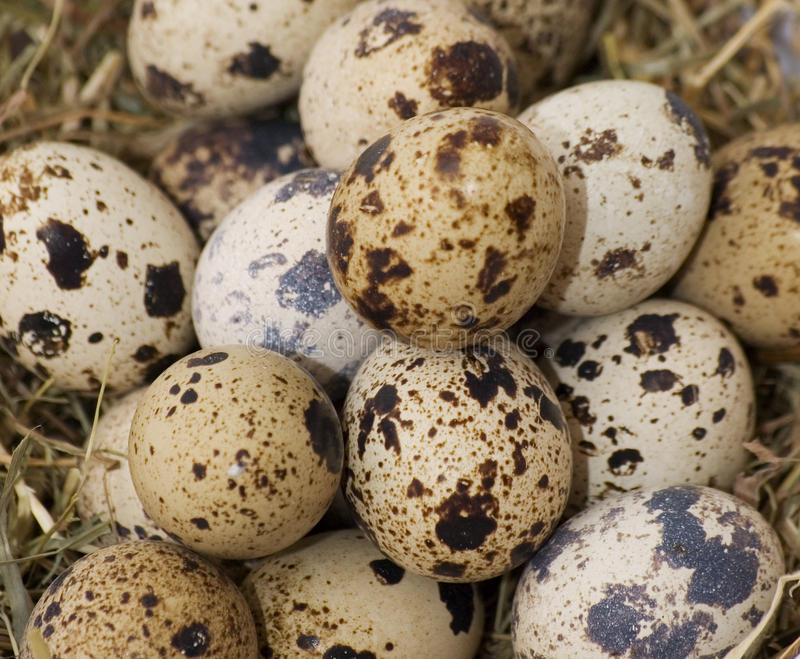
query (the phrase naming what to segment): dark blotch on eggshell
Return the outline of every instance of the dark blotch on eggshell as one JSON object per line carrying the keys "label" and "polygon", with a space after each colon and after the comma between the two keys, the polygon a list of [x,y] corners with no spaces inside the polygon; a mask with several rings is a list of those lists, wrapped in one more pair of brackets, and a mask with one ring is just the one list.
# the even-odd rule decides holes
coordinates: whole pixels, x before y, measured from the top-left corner
{"label": "dark blotch on eggshell", "polygon": [[316,318],[322,318],[329,308],[335,305],[341,300],[341,296],[334,283],[329,267],[326,255],[316,250],[308,250],[294,266],[282,274],[279,278],[279,285],[276,294],[279,305],[284,308],[292,308],[306,315]]}
{"label": "dark blotch on eggshell", "polygon": [[327,195],[334,190],[339,181],[339,174],[331,170],[319,169],[311,169],[299,172],[293,176],[292,180],[281,187],[276,194],[275,199],[275,203],[285,203],[291,199],[300,192],[316,197],[322,197]]}
{"label": "dark blotch on eggshell", "polygon": [[673,345],[681,344],[675,331],[674,322],[679,317],[677,313],[664,315],[654,314],[644,314],[635,319],[626,329],[626,336],[629,341],[629,345],[625,347],[624,351],[637,357],[666,353]]}
{"label": "dark blotch on eggshell", "polygon": [[704,127],[701,121],[684,100],[667,89],[666,94],[667,104],[670,111],[669,116],[673,122],[683,127],[686,132],[691,134],[695,140],[694,150],[697,161],[706,169],[711,167],[710,153],[710,143]]}
{"label": "dark blotch on eggshell", "polygon": [[267,79],[280,69],[281,60],[273,55],[269,46],[265,46],[257,42],[250,42],[248,51],[234,56],[228,68],[228,72],[233,75],[238,75],[258,79]]}
{"label": "dark blotch on eggshell", "polygon": [[340,645],[333,646],[324,653],[322,659],[376,659],[376,655],[370,651],[364,651],[358,652],[350,646]]}
{"label": "dark blotch on eggshell", "polygon": [[166,72],[159,69],[153,65],[148,65],[146,69],[146,80],[145,85],[148,92],[156,99],[162,99],[185,102],[190,105],[200,105],[204,103],[204,99],[203,95],[195,91],[191,83],[182,83],[174,77]]}
{"label": "dark blotch on eggshell", "polygon": [[393,97],[388,102],[389,107],[395,112],[400,119],[405,120],[416,116],[418,105],[417,101],[413,99],[408,99],[402,92],[397,91]]}
{"label": "dark blotch on eggshell", "polygon": [[438,583],[438,587],[440,600],[444,603],[451,616],[450,628],[453,634],[468,633],[471,627],[474,616],[474,610],[473,587],[469,584],[447,583]]}
{"label": "dark blotch on eggshell", "polygon": [[400,582],[405,574],[405,570],[388,559],[377,559],[370,562],[369,566],[375,575],[379,582],[385,585],[394,585]]}
{"label": "dark blotch on eggshell", "polygon": [[224,361],[230,356],[225,352],[218,351],[199,357],[194,357],[187,360],[186,364],[188,368],[195,368],[205,366],[212,366]]}
{"label": "dark blotch on eggshell", "polygon": [[635,470],[637,464],[645,461],[637,449],[622,449],[616,451],[609,457],[607,462],[610,471],[616,475],[631,475]]}
{"label": "dark blotch on eggshell", "polygon": [[152,317],[169,317],[181,311],[186,292],[183,283],[180,272],[180,266],[176,260],[171,263],[159,266],[147,264],[144,297],[144,304],[147,314]]}
{"label": "dark blotch on eggshell", "polygon": [[36,238],[45,244],[49,258],[46,266],[59,288],[66,290],[72,290],[81,288],[85,280],[85,273],[92,265],[96,256],[90,252],[88,242],[84,236],[72,226],[49,217],[47,222],[36,231]]}
{"label": "dark blotch on eggshell", "polygon": [[753,279],[753,286],[765,297],[774,297],[778,295],[778,288],[774,278],[768,275],[763,275]]}
{"label": "dark blotch on eggshell", "polygon": [[480,376],[469,370],[464,371],[465,383],[470,396],[484,408],[496,397],[500,389],[504,390],[507,395],[512,398],[516,396],[517,386],[512,374],[504,365],[504,360],[501,354],[486,346],[475,346],[464,350],[469,365],[474,369],[480,371]]}
{"label": "dark blotch on eggshell", "polygon": [[699,387],[696,385],[688,385],[681,390],[680,394],[682,402],[684,406],[690,406],[694,404],[698,401],[699,395]]}
{"label": "dark blotch on eggshell", "polygon": [[360,155],[356,161],[351,175],[348,181],[350,183],[354,182],[357,176],[363,176],[366,183],[371,183],[376,175],[376,170],[379,166],[379,162],[391,142],[391,134],[386,134],[367,147]]}
{"label": "dark blotch on eggshell", "polygon": [[549,569],[552,564],[564,551],[577,544],[582,543],[582,539],[585,534],[585,531],[575,531],[565,525],[558,528],[538,550],[532,557],[527,567],[536,574],[537,582],[541,583],[547,579],[550,575]]}
{"label": "dark blotch on eggshell", "polygon": [[182,627],[171,639],[171,646],[187,657],[199,657],[204,656],[209,647],[211,640],[210,634],[206,626],[200,623],[194,623],[190,625]]}
{"label": "dark blotch on eggshell", "polygon": [[393,8],[389,8],[381,11],[372,21],[372,26],[379,29],[387,37],[376,46],[369,47],[369,38],[373,28],[368,27],[360,32],[360,40],[355,50],[356,57],[363,58],[388,46],[404,36],[418,34],[423,29],[423,25],[413,21],[417,16],[416,12],[404,11]]}
{"label": "dark blotch on eggshell", "polygon": [[440,541],[454,551],[474,550],[480,547],[488,536],[497,529],[497,523],[490,515],[496,514],[498,506],[497,501],[489,492],[481,492],[471,496],[460,488],[443,501],[435,510],[439,518],[435,528],[436,534]]}
{"label": "dark blotch on eggshell", "polygon": [[340,473],[343,465],[343,445],[339,431],[339,421],[330,404],[314,398],[304,412],[305,425],[309,432],[312,450],[325,461],[327,470],[331,473]]}
{"label": "dark blotch on eggshell", "polygon": [[721,348],[718,357],[718,364],[714,375],[719,375],[723,378],[728,377],[734,374],[736,368],[735,364],[735,360],[731,352],[726,348]]}
{"label": "dark blotch on eggshell", "polygon": [[569,367],[576,366],[582,359],[585,353],[586,348],[585,343],[578,341],[573,341],[569,339],[565,339],[557,348],[555,354],[555,358],[558,364],[562,366]]}
{"label": "dark blotch on eggshell", "polygon": [[599,263],[595,267],[595,275],[600,279],[615,275],[619,271],[632,268],[637,265],[636,254],[633,250],[623,248],[618,248],[607,252]]}
{"label": "dark blotch on eggshell", "polygon": [[349,223],[342,221],[335,221],[341,209],[340,205],[331,208],[328,221],[327,230],[327,238],[329,261],[340,273],[347,274],[349,266],[349,261],[352,256],[352,250],[354,242],[351,232]]}
{"label": "dark blotch on eggshell", "polygon": [[24,315],[20,320],[18,327],[19,342],[29,349],[34,355],[48,359],[56,357],[66,352],[69,347],[69,341],[72,335],[71,322],[49,311],[43,311]]}
{"label": "dark blotch on eggshell", "polygon": [[465,565],[448,561],[445,561],[434,564],[433,571],[435,575],[446,578],[458,578],[462,577],[466,569]]}
{"label": "dark blotch on eggshell", "polygon": [[577,370],[577,375],[579,379],[583,379],[591,381],[598,377],[602,372],[603,368],[598,362],[591,360],[586,360],[581,362]]}
{"label": "dark blotch on eggshell", "polygon": [[644,372],[640,375],[640,386],[647,392],[662,392],[671,390],[678,381],[678,376],[673,372],[667,369],[657,369]]}
{"label": "dark blotch on eggshell", "polygon": [[535,385],[531,385],[524,388],[523,393],[527,396],[536,400],[539,405],[539,413],[542,419],[552,425],[558,430],[563,430],[565,426],[565,422],[562,411],[560,406],[552,401],[544,392],[542,389]]}
{"label": "dark blotch on eggshell", "polygon": [[429,68],[428,83],[431,96],[445,106],[453,107],[474,105],[478,102],[492,100],[503,92],[503,65],[497,53],[491,46],[473,41],[465,41],[453,44],[446,51],[439,47],[434,48]]}

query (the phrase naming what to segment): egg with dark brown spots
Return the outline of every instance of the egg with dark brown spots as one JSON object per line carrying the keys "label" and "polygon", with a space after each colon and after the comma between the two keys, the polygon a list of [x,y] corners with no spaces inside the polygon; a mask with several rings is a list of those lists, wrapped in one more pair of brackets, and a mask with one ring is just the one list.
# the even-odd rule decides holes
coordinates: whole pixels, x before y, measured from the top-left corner
{"label": "egg with dark brown spots", "polygon": [[299,124],[279,119],[235,121],[198,126],[188,129],[168,144],[154,159],[151,171],[152,178],[172,199],[203,241],[207,240],[211,233],[234,207],[266,183],[285,174],[314,165],[306,149]]}
{"label": "egg with dark brown spots", "polygon": [[561,246],[564,221],[564,198],[561,180],[551,156],[531,131],[510,117],[475,108],[456,108],[411,119],[371,144],[344,173],[333,197],[328,222],[328,257],[334,279],[344,298],[373,326],[391,330],[422,345],[444,348],[464,346],[511,325],[535,302],[553,271]]}
{"label": "egg with dark brown spots", "polygon": [[127,37],[128,57],[134,78],[143,96],[158,109],[179,115],[216,118],[241,116],[288,99],[299,90],[303,67],[316,40],[328,25],[356,4],[357,0],[255,0],[245,2],[231,2],[224,0],[206,0],[200,8],[193,0],[136,0],[132,10]]}
{"label": "egg with dark brown spots", "polygon": [[537,304],[564,314],[588,316],[611,313],[631,306],[651,296],[673,276],[690,252],[701,231],[710,200],[712,181],[708,138],[701,121],[680,97],[656,85],[639,81],[607,80],[578,85],[543,99],[523,112],[518,119],[533,130],[557,160],[566,195],[566,226],[563,247],[553,275]]}
{"label": "egg with dark brown spots", "polygon": [[109,532],[94,542],[105,545],[137,539],[168,540],[167,534],[155,524],[144,511],[133,484],[127,459],[130,428],[136,408],[147,389],[140,388],[113,402],[99,419],[94,436],[92,454],[86,469],[86,476],[77,501],[77,509],[82,520],[87,521],[96,516],[110,524]]}
{"label": "egg with dark brown spots", "polygon": [[696,486],[675,486],[663,489],[645,489],[626,493],[593,505],[558,528],[527,565],[515,592],[511,630],[515,656],[554,658],[585,657],[634,659],[640,657],[671,659],[725,656],[751,633],[769,609],[785,567],[779,538],[766,520],[741,500],[715,489]]}
{"label": "egg with dark brown spots", "polygon": [[800,347],[800,303],[798,299],[800,248],[800,122],[742,136],[721,148],[714,156],[714,194],[708,219],[698,246],[678,276],[674,296],[707,309],[727,322],[746,343],[765,349],[783,349]]}
{"label": "egg with dark brown spots", "polygon": [[349,529],[307,537],[283,552],[264,559],[244,581],[242,589],[254,613],[262,658],[304,656],[332,659],[355,659],[385,657],[396,659],[417,659],[424,657],[455,659],[473,659],[478,648],[484,621],[483,608],[475,586],[470,584],[438,583],[407,571],[381,554],[361,531]]}
{"label": "egg with dark brown spots", "polygon": [[652,299],[626,310],[596,318],[572,319],[544,333],[544,341],[554,349],[554,357],[541,363],[559,397],[570,427],[573,452],[574,472],[570,504],[577,509],[615,492],[688,483],[731,489],[736,476],[747,467],[748,453],[744,446],[753,434],[755,415],[754,386],[748,362],[733,333],[709,313],[685,303],[666,299]]}
{"label": "egg with dark brown spots", "polygon": [[408,570],[443,581],[465,582],[489,579],[528,559],[554,528],[565,507],[571,480],[572,459],[566,422],[552,390],[536,366],[514,345],[499,339],[492,344],[458,351],[431,351],[388,340],[366,359],[354,378],[343,409],[343,425],[346,435],[345,493],[362,527],[388,557]]}
{"label": "egg with dark brown spots", "polygon": [[473,106],[510,114],[518,109],[518,86],[516,66],[511,48],[500,34],[457,0],[367,0],[331,25],[315,44],[305,69],[298,107],[307,144],[317,161],[323,166],[344,169],[370,143],[405,120],[437,110],[460,106]]}
{"label": "egg with dark brown spots", "polygon": [[146,541],[132,541],[101,549],[80,559],[65,570],[52,582],[33,609],[26,629],[21,659],[39,659],[43,657],[164,657],[176,659],[187,657],[204,657],[223,659],[252,659],[257,656],[257,640],[253,617],[242,595],[222,571],[187,549],[169,543]]}
{"label": "egg with dark brown spots", "polygon": [[193,347],[194,338],[190,312],[191,286],[199,250],[195,237],[178,211],[159,190],[121,162],[93,148],[58,142],[39,142],[16,149],[0,160],[0,277],[4,283],[0,297],[0,332],[14,349],[20,362],[60,387],[77,390],[97,389],[111,356],[106,385],[118,390],[129,390],[153,378],[170,363]]}
{"label": "egg with dark brown spots", "polygon": [[151,385],[135,411],[129,442],[129,463],[134,485],[146,512],[175,539],[200,552],[224,558],[253,558],[277,552],[301,538],[319,521],[331,503],[340,481],[343,461],[342,433],[334,408],[318,384],[291,360],[271,351],[253,352],[245,346],[225,346],[197,351],[173,364]]}

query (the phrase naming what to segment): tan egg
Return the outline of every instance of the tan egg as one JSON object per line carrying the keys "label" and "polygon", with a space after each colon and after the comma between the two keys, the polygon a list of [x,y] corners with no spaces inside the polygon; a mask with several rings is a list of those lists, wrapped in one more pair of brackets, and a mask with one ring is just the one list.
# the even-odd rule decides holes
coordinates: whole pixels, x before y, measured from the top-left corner
{"label": "tan egg", "polygon": [[714,157],[715,183],[711,212],[697,247],[678,276],[674,296],[704,308],[726,321],[746,343],[765,349],[780,349],[800,346],[800,302],[798,297],[800,250],[800,122],[744,136],[723,147]]}
{"label": "tan egg", "polygon": [[509,114],[515,113],[518,106],[518,87],[516,66],[511,48],[500,34],[457,0],[367,0],[330,26],[316,43],[305,68],[298,108],[307,144],[320,165],[337,169],[346,168],[368,144],[411,117],[456,106],[474,106]]}
{"label": "tan egg", "polygon": [[134,78],[144,97],[158,109],[179,115],[219,118],[243,115],[290,98],[299,90],[303,67],[314,43],[328,25],[356,4],[357,0],[255,0],[247,2],[230,2],[226,0],[207,0],[200,6],[193,0],[135,0],[128,31],[128,57]]}
{"label": "tan egg", "polygon": [[26,630],[21,659],[39,659],[43,657],[84,658],[139,657],[253,659],[257,656],[257,639],[253,618],[242,595],[222,571],[190,551],[168,542],[134,541],[114,545],[85,556],[63,571],[50,585],[32,611]]}
{"label": "tan egg", "polygon": [[549,153],[529,130],[509,117],[481,109],[457,108],[409,120],[368,147],[343,175],[332,200],[328,224],[328,257],[335,283],[347,301],[373,326],[392,330],[425,346],[461,347],[511,325],[534,303],[550,276],[561,246],[564,217],[564,198],[560,177]]}
{"label": "tan egg", "polygon": [[235,206],[266,183],[285,174],[314,165],[306,149],[298,123],[278,119],[235,121],[198,126],[189,129],[167,145],[152,162],[151,177],[172,199],[203,241],[207,240],[211,233]]}
{"label": "tan egg", "polygon": [[655,293],[679,269],[699,235],[709,205],[712,183],[708,140],[702,123],[682,99],[658,86],[638,81],[607,80],[582,84],[550,96],[525,110],[518,119],[534,131],[558,161],[566,195],[566,224],[563,247],[554,274],[537,304],[541,306],[571,315],[601,315],[625,309]]}
{"label": "tan egg", "polygon": [[566,423],[550,386],[535,365],[514,346],[498,338],[493,345],[439,353],[387,341],[366,359],[356,375],[343,408],[343,424],[346,434],[344,491],[363,529],[390,558],[410,571],[444,581],[461,582],[489,579],[526,560],[551,532],[563,512],[570,487],[572,462]]}
{"label": "tan egg", "polygon": [[326,659],[373,659],[380,657],[395,659],[418,659],[423,657],[455,659],[472,659],[477,651],[483,627],[483,607],[476,588],[470,584],[439,583],[407,572],[380,553],[360,530],[343,530],[307,537],[281,553],[264,559],[243,583],[242,590],[255,615],[261,657],[322,657]]}
{"label": "tan egg", "polygon": [[167,539],[167,534],[155,524],[144,511],[135,490],[131,477],[127,459],[130,428],[138,402],[142,399],[146,389],[140,388],[113,403],[99,420],[94,437],[93,456],[86,470],[86,479],[80,491],[77,507],[81,519],[86,520],[96,516],[111,523],[111,532],[97,540],[102,546],[129,540],[133,538],[158,540]]}
{"label": "tan egg", "polygon": [[593,505],[558,528],[527,565],[516,590],[512,618],[512,639],[515,656],[566,659],[577,657],[632,659],[646,657],[653,659],[696,659],[725,656],[755,628],[769,609],[785,566],[779,539],[767,521],[743,501],[713,488],[685,486],[632,491]]}
{"label": "tan egg", "polygon": [[114,344],[107,383],[112,388],[126,391],[154,378],[166,366],[190,349],[194,341],[190,312],[191,286],[199,247],[188,225],[162,192],[119,161],[93,148],[58,142],[41,142],[18,148],[0,160],[0,308],[0,330],[15,348],[20,362],[64,388],[83,390],[98,388]]}
{"label": "tan egg", "polygon": [[562,88],[572,75],[581,58],[588,36],[597,0],[490,0],[468,0],[467,4],[482,12],[495,24],[511,46],[518,64],[520,92],[523,100],[542,95],[544,91]]}
{"label": "tan egg", "polygon": [[197,351],[172,365],[152,384],[138,406],[130,429],[129,462],[134,485],[145,510],[157,524],[194,550],[224,558],[253,558],[280,551],[306,534],[329,507],[338,486],[342,467],[342,439],[338,418],[328,398],[307,373],[284,356],[268,351],[252,352],[245,346],[227,346]]}
{"label": "tan egg", "polygon": [[561,401],[569,424],[573,450],[574,473],[569,505],[578,509],[610,494],[645,487],[660,487],[688,483],[730,489],[736,476],[744,470],[750,457],[743,444],[751,439],[755,418],[755,396],[750,366],[734,335],[709,313],[680,301],[652,299],[621,312],[595,318],[575,319],[545,333],[543,340],[555,349],[554,357],[542,365]]}

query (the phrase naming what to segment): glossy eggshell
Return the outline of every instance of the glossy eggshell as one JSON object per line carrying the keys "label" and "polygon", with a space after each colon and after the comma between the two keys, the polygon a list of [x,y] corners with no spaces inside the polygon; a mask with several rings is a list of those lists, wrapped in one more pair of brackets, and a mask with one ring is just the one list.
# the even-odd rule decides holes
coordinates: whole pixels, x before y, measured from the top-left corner
{"label": "glossy eggshell", "polygon": [[[61,573],[46,590],[34,608],[28,623],[21,659],[38,659],[43,656],[84,658],[139,657],[253,659],[257,656],[257,640],[253,617],[242,595],[220,570],[188,550],[170,543],[134,540],[99,550],[80,559]],[[51,654],[44,655],[33,649],[45,645]]]}
{"label": "glossy eggshell", "polygon": [[329,24],[356,4],[356,0],[259,0],[249,2],[230,2],[226,0],[207,0],[200,6],[193,0],[135,0],[128,31],[128,57],[134,78],[144,97],[157,108],[177,115],[216,118],[239,116],[288,99],[299,89],[303,68],[314,42]]}
{"label": "glossy eggshell", "polygon": [[475,106],[509,114],[515,113],[518,106],[517,72],[512,51],[501,35],[457,0],[367,0],[330,26],[315,44],[305,69],[298,107],[305,137],[312,154],[322,166],[345,169],[368,144],[409,118],[449,107]]}
{"label": "glossy eggshell", "polygon": [[546,98],[524,111],[518,119],[536,133],[558,162],[566,195],[566,224],[563,247],[553,275],[537,304],[563,313],[584,316],[608,314],[631,306],[650,296],[668,281],[687,257],[701,231],[710,200],[712,181],[708,140],[702,123],[682,99],[658,86],[638,81],[605,80],[578,85]]}
{"label": "glossy eggshell", "polygon": [[566,423],[550,386],[534,364],[514,346],[498,341],[495,346],[444,352],[411,347],[388,341],[367,358],[355,377],[343,408],[343,425],[346,435],[346,466],[343,489],[361,525],[384,553],[408,570],[443,581],[460,582],[489,579],[526,560],[554,528],[565,507],[570,484],[572,462]]}
{"label": "glossy eggshell", "polygon": [[702,309],[675,300],[652,299],[626,310],[598,318],[576,319],[544,334],[544,339],[556,353],[543,366],[560,398],[570,426],[575,468],[570,504],[579,508],[606,495],[643,487],[661,487],[686,483],[730,489],[736,476],[745,469],[750,455],[743,444],[751,439],[755,418],[755,393],[749,364],[734,335],[720,322]]}
{"label": "glossy eggshell", "polygon": [[194,550],[224,558],[253,558],[280,551],[306,534],[323,515],[333,499],[340,480],[343,450],[340,425],[330,400],[308,374],[285,357],[270,351],[254,354],[243,346],[226,346],[197,351],[172,365],[152,384],[138,406],[130,430],[129,459],[134,485],[145,510],[157,524]]}
{"label": "glossy eggshell", "polygon": [[700,241],[678,277],[673,295],[706,309],[728,322],[745,342],[764,349],[794,348],[800,345],[800,271],[796,268],[800,258],[800,123],[794,123],[740,137],[720,149],[714,156],[715,183],[711,211]]}
{"label": "glossy eggshell", "polygon": [[341,400],[361,360],[378,342],[378,334],[363,322],[342,297],[334,284],[326,257],[325,232],[327,213],[340,174],[331,170],[309,169],[282,177],[264,186],[236,208],[214,234],[201,255],[194,282],[193,313],[195,328],[201,345],[208,346],[238,343],[255,349],[271,349],[287,355],[309,371],[335,400]]}
{"label": "glossy eggshell", "polygon": [[360,315],[377,327],[389,329],[420,344],[440,348],[459,347],[475,342],[477,337],[509,327],[533,304],[551,276],[561,245],[564,221],[563,186],[552,158],[533,133],[512,118],[477,108],[457,108],[412,119],[370,145],[343,175],[332,200],[328,224],[328,257],[336,286]]}
{"label": "glossy eggshell", "polygon": [[750,632],[768,610],[785,567],[778,537],[768,523],[753,509],[732,496],[708,487],[677,486],[659,490],[649,489],[630,492],[592,506],[561,526],[528,564],[515,593],[512,628],[515,656],[567,659],[575,657],[658,658],[671,659],[722,656]]}
{"label": "glossy eggshell", "polygon": [[140,388],[115,401],[100,418],[95,431],[92,457],[86,470],[86,479],[80,491],[77,506],[81,519],[86,520],[96,516],[111,523],[110,533],[95,541],[103,546],[136,538],[158,540],[167,539],[166,533],[155,524],[144,511],[133,484],[127,459],[129,434],[136,407],[147,389]]}
{"label": "glossy eggshell", "polygon": [[332,658],[389,657],[393,659],[418,659],[422,657],[438,657],[450,659],[470,659],[475,656],[483,629],[483,607],[475,587],[469,584],[438,583],[406,571],[381,554],[361,531],[343,530],[308,537],[281,553],[264,559],[243,583],[242,589],[255,615],[261,656],[288,657],[298,655],[299,648],[303,656]]}
{"label": "glossy eggshell", "polygon": [[57,386],[84,391],[99,386],[115,341],[107,382],[109,387],[127,391],[155,377],[163,368],[190,349],[194,340],[190,313],[191,285],[199,249],[192,232],[178,211],[157,188],[117,160],[95,149],[66,143],[40,142],[16,149],[0,161],[0,295],[0,330],[15,347],[21,363],[45,376],[52,376]]}
{"label": "glossy eggshell", "polygon": [[165,147],[153,160],[150,176],[171,198],[204,242],[212,232],[235,206],[266,183],[285,174],[314,165],[306,150],[299,124],[279,119],[236,121],[197,126],[187,130]]}

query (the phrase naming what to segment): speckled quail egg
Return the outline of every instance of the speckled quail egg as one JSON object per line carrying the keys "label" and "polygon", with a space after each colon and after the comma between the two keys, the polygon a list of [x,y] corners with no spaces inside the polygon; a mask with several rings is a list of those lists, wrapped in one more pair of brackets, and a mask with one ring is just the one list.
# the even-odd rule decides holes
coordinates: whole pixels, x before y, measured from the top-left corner
{"label": "speckled quail egg", "polygon": [[362,527],[388,557],[411,571],[445,581],[476,581],[490,578],[526,560],[554,528],[566,505],[571,476],[572,462],[566,423],[550,386],[532,361],[511,343],[497,339],[493,344],[456,351],[431,351],[388,340],[363,362],[353,381],[343,408],[343,426],[346,432],[344,491]]}
{"label": "speckled quail egg", "polygon": [[166,146],[153,160],[151,177],[173,200],[203,241],[207,240],[211,233],[235,206],[266,183],[282,175],[314,165],[306,150],[299,124],[279,119],[237,121],[197,126],[186,131]]}
{"label": "speckled quail egg", "polygon": [[476,108],[457,108],[412,119],[371,144],[343,175],[332,200],[328,223],[328,257],[336,285],[348,302],[369,322],[427,346],[457,347],[473,343],[480,335],[507,328],[534,303],[552,273],[561,245],[564,222],[564,195],[561,180],[551,156],[529,129],[507,116]]}
{"label": "speckled quail egg", "polygon": [[708,140],[702,123],[682,99],[656,85],[635,81],[608,80],[581,84],[551,96],[526,109],[518,119],[533,130],[555,157],[563,176],[567,210],[564,243],[555,271],[537,304],[566,314],[599,315],[625,309],[655,293],[680,268],[700,233],[709,203],[712,184]]}
{"label": "speckled quail egg", "polygon": [[700,242],[678,277],[674,295],[708,310],[728,322],[745,342],[762,348],[775,349],[800,346],[800,302],[798,297],[800,250],[800,122],[744,136],[731,142],[716,153],[714,159],[715,181],[711,211]]}
{"label": "speckled quail egg", "polygon": [[307,537],[281,553],[264,559],[243,583],[242,590],[255,615],[261,657],[309,656],[330,659],[373,659],[380,657],[399,659],[418,659],[422,657],[457,659],[471,659],[476,653],[483,627],[483,608],[475,586],[468,584],[439,583],[407,572],[380,553],[361,531],[343,530]]}
{"label": "speckled quail egg", "polygon": [[570,505],[579,508],[612,492],[689,483],[730,489],[737,474],[745,469],[749,455],[743,444],[751,438],[755,421],[754,387],[748,362],[734,335],[712,315],[694,306],[672,300],[652,299],[624,311],[597,318],[574,319],[544,334],[545,341],[555,350],[554,357],[542,365],[562,403],[569,424],[573,450],[574,472]]}
{"label": "speckled quail egg", "polygon": [[206,0],[201,7],[193,0],[135,0],[128,32],[128,55],[133,75],[144,97],[161,110],[182,115],[213,117],[239,116],[290,98],[299,88],[303,67],[317,38],[330,23],[356,4],[357,0],[255,0],[247,2],[230,2],[226,0]]}
{"label": "speckled quail egg", "polygon": [[86,520],[96,516],[111,522],[111,532],[95,542],[106,545],[135,538],[159,540],[167,538],[165,532],[155,525],[143,509],[132,482],[127,457],[130,428],[136,408],[147,389],[140,388],[115,401],[101,417],[96,428],[92,458],[86,470],[86,479],[80,491],[77,506],[81,518]]}
{"label": "speckled quail egg", "polygon": [[326,395],[306,372],[282,355],[267,351],[254,355],[244,346],[225,346],[195,352],[172,365],[149,388],[139,404],[132,423],[129,444],[129,463],[134,485],[145,510],[159,526],[193,549],[222,558],[249,558],[267,555],[289,546],[309,531],[329,507],[339,484],[343,460],[342,436],[336,412]]}
{"label": "speckled quail egg", "polygon": [[510,114],[516,113],[518,101],[517,73],[512,51],[502,36],[457,0],[367,0],[330,26],[316,43],[305,68],[298,106],[306,141],[313,155],[322,166],[343,169],[351,163],[368,144],[407,119],[437,110],[459,106],[475,106]]}
{"label": "speckled quail egg", "polygon": [[519,82],[521,98],[526,99],[541,95],[543,91],[561,88],[568,81],[580,59],[590,28],[597,0],[489,0],[467,0],[466,4],[484,13],[499,29],[513,49],[519,70]]}
{"label": "speckled quail egg", "polygon": [[147,541],[133,541],[107,547],[84,557],[63,571],[50,585],[36,605],[29,620],[21,659],[40,659],[44,657],[108,658],[113,657],[213,657],[221,659],[253,659],[257,654],[257,640],[253,617],[242,595],[220,570],[188,550],[170,543]]}
{"label": "speckled quail egg", "polygon": [[18,148],[0,160],[0,300],[0,330],[15,347],[22,364],[52,379],[60,387],[82,390],[98,387],[113,346],[117,341],[106,384],[120,390],[131,389],[152,378],[194,344],[190,311],[191,285],[199,249],[195,237],[178,211],[156,187],[115,159],[92,148],[57,142],[41,142]]}
{"label": "speckled quail egg", "polygon": [[335,400],[343,399],[352,376],[361,360],[378,342],[378,334],[363,322],[344,300],[334,284],[326,256],[325,239],[326,219],[332,195],[339,179],[339,172],[323,169],[308,169],[279,178],[264,186],[236,208],[214,234],[201,255],[194,282],[193,313],[195,328],[202,346],[238,343],[257,349],[270,349],[288,355],[311,373]]}
{"label": "speckled quail egg", "polygon": [[548,658],[597,657],[672,659],[722,657],[755,627],[769,607],[785,568],[778,538],[767,522],[753,509],[732,496],[714,489],[696,486],[675,486],[664,489],[648,489],[630,492],[593,505],[561,526],[529,562],[517,587],[513,610],[512,634],[515,656]]}

